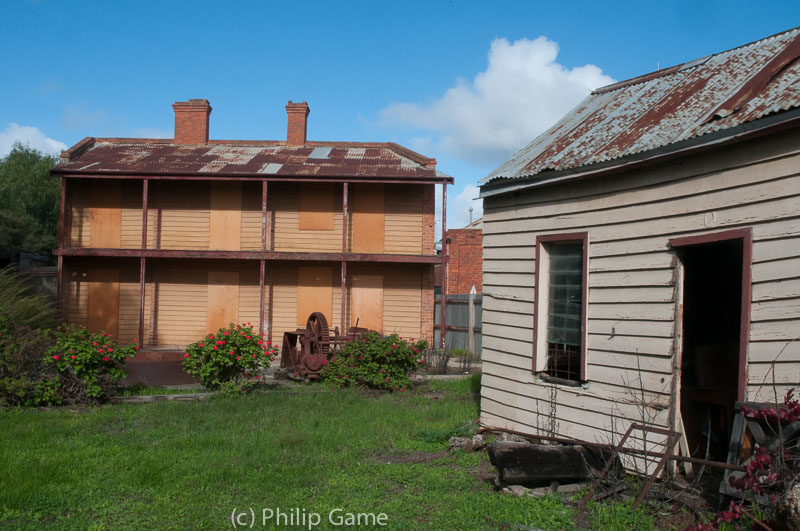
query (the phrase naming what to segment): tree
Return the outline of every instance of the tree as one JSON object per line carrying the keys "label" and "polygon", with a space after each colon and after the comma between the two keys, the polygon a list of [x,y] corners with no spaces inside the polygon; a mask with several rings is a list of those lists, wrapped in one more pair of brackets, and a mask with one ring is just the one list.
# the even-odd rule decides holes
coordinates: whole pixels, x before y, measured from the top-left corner
{"label": "tree", "polygon": [[10,153],[0,160],[0,259],[13,260],[18,252],[24,250],[49,255],[57,245],[58,241],[60,182],[58,178],[50,175],[50,171],[58,161],[55,157],[46,155],[35,149],[15,142]]}

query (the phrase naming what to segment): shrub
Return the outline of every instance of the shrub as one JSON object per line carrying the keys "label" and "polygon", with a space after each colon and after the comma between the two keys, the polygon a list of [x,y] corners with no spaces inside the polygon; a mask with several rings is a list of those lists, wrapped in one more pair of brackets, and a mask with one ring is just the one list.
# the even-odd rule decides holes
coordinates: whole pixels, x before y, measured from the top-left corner
{"label": "shrub", "polygon": [[57,331],[47,330],[37,330],[24,326],[15,326],[11,333],[0,336],[0,405],[15,405],[34,406],[68,404],[105,401],[117,391],[118,383],[127,373],[124,368],[125,358],[134,355],[135,345],[120,347],[105,333],[93,334],[85,329],[61,328]]}
{"label": "shrub", "polygon": [[0,333],[9,334],[17,326],[29,327],[35,329],[50,327],[55,324],[55,308],[53,302],[44,295],[33,294],[27,279],[12,265],[0,270],[0,316]]}
{"label": "shrub", "polygon": [[93,333],[84,328],[61,327],[56,333],[56,345],[50,349],[46,363],[54,364],[62,380],[62,386],[72,401],[84,395],[91,400],[104,401],[117,392],[119,382],[127,376],[128,372],[124,367],[125,359],[134,356],[138,347],[134,344],[121,347],[105,332]]}
{"label": "shrub", "polygon": [[201,383],[208,389],[223,389],[227,392],[246,392],[250,385],[246,382],[259,379],[258,371],[268,367],[277,354],[276,349],[271,346],[270,342],[255,334],[250,324],[235,325],[231,323],[228,328],[220,328],[216,334],[210,334],[187,347],[183,362],[183,368],[187,373],[200,379]]}
{"label": "shrub", "polygon": [[382,338],[375,332],[371,332],[345,344],[340,351],[325,364],[320,372],[322,378],[332,387],[337,388],[352,385],[360,385],[375,389],[405,391],[410,385],[409,373],[418,370],[425,362],[421,353],[428,347],[424,340],[414,343],[401,339],[397,334]]}

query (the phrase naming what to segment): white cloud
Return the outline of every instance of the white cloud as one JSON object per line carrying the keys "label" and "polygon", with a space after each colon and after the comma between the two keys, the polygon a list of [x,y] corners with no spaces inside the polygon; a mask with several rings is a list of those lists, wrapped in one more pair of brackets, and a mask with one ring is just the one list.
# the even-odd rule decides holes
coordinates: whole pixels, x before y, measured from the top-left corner
{"label": "white cloud", "polygon": [[441,97],[428,105],[412,103],[392,103],[381,111],[380,116],[384,123],[394,125],[406,125],[437,133],[439,138],[436,146],[462,159],[476,163],[500,163],[553,124],[588,95],[592,89],[615,82],[595,65],[587,65],[569,69],[557,62],[558,44],[543,36],[533,40],[521,39],[511,43],[505,38],[496,39],[491,43],[486,70],[477,74],[473,81],[460,80]]}
{"label": "white cloud", "polygon": [[6,156],[11,150],[14,143],[19,142],[47,154],[56,155],[61,151],[66,149],[67,145],[61,142],[48,137],[36,127],[30,126],[21,126],[15,123],[11,123],[4,131],[0,132],[0,157]]}

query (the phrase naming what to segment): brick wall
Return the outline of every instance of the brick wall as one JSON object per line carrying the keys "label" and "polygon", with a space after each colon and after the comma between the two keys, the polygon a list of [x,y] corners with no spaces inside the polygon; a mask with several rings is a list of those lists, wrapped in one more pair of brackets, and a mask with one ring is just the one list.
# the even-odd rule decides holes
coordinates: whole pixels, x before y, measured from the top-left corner
{"label": "brick wall", "polygon": [[451,229],[447,231],[447,236],[450,240],[448,247],[450,258],[447,273],[447,293],[454,294],[468,294],[473,284],[476,288],[477,293],[482,293],[482,229]]}

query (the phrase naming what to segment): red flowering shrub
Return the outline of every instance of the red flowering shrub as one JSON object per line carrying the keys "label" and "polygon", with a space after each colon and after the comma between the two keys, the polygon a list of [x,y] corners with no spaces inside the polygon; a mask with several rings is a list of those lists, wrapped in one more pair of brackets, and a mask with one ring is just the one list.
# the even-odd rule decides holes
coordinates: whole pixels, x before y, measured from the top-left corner
{"label": "red flowering shrub", "polygon": [[63,327],[55,331],[45,329],[35,331],[27,327],[16,327],[11,333],[0,336],[0,404],[33,406],[90,402],[103,402],[116,393],[119,383],[127,374],[124,368],[125,357],[133,356],[135,349],[133,345],[121,347],[106,333],[93,334],[84,328],[79,329]]}
{"label": "red flowering shrub", "polygon": [[382,339],[375,331],[347,343],[336,355],[334,355],[320,371],[321,377],[331,386],[335,388],[353,385],[360,385],[376,389],[403,391],[409,387],[410,383],[409,373],[418,370],[424,361],[422,354],[427,348],[427,342],[421,341],[414,343],[403,340],[396,334]]}
{"label": "red flowering shrub", "polygon": [[183,362],[183,368],[187,373],[200,379],[201,383],[208,389],[223,389],[229,392],[233,391],[244,392],[250,384],[258,379],[260,370],[268,367],[277,354],[277,350],[266,340],[254,333],[251,325],[235,325],[231,323],[228,328],[220,328],[217,333],[208,335],[187,347]]}
{"label": "red flowering shrub", "polygon": [[[759,517],[773,523],[781,519],[780,512],[785,509],[782,505],[790,489],[800,478],[800,452],[795,435],[787,441],[777,442],[768,449],[758,445],[746,465],[744,474],[729,476],[729,485],[742,492],[743,498],[769,500],[764,505],[755,509]],[[785,395],[783,404],[779,407],[753,408],[743,405],[740,410],[745,417],[760,420],[778,439],[784,430],[788,430],[791,424],[800,420],[800,402],[794,398],[794,389],[790,389]],[[737,501],[732,500],[727,510],[720,511],[713,521],[693,528],[699,531],[719,529],[724,525],[739,522],[749,527],[755,516],[745,509],[743,500]]]}

